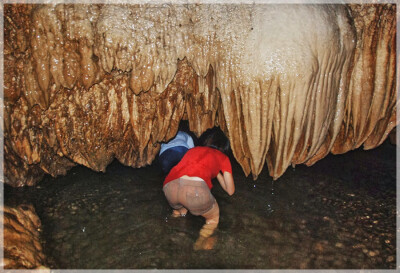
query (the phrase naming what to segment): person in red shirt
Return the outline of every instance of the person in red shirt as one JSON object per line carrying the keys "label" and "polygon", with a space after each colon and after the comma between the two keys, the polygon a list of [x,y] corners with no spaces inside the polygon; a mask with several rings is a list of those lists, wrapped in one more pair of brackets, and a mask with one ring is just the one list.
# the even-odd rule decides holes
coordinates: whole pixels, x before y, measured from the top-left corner
{"label": "person in red shirt", "polygon": [[194,248],[199,249],[208,248],[204,244],[213,233],[219,222],[219,206],[210,190],[212,187],[212,179],[216,178],[224,190],[230,195],[234,194],[235,188],[231,164],[229,158],[226,154],[229,149],[229,141],[220,129],[214,128],[205,132],[205,137],[203,142],[203,146],[198,146],[188,150],[180,162],[175,166],[171,170],[164,181],[163,188],[164,193],[170,205],[173,209],[172,217],[186,216],[187,211],[194,215],[200,215],[204,217],[206,222],[200,231],[200,237],[196,242]]}

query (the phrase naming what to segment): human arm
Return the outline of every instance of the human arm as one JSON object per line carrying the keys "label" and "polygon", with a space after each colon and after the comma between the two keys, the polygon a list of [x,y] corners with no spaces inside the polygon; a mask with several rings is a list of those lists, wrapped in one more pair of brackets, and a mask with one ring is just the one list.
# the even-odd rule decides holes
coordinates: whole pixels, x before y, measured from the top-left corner
{"label": "human arm", "polygon": [[233,176],[230,172],[225,171],[222,176],[221,172],[218,173],[217,178],[222,188],[231,196],[235,191],[235,187],[234,183]]}

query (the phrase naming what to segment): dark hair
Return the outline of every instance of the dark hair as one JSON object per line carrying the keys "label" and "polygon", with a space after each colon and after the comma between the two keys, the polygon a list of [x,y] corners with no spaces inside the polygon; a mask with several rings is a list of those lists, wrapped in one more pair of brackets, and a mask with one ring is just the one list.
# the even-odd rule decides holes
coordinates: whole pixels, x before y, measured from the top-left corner
{"label": "dark hair", "polygon": [[200,142],[202,146],[205,146],[217,149],[222,152],[226,154],[228,154],[228,153],[230,149],[230,144],[229,140],[225,135],[220,128],[216,127],[212,127],[214,128],[209,129],[204,132],[200,138]]}

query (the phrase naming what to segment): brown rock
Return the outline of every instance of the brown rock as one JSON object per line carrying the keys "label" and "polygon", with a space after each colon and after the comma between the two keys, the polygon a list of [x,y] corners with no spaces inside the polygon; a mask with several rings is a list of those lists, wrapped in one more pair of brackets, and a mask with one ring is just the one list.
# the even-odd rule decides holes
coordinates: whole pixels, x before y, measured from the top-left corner
{"label": "brown rock", "polygon": [[4,257],[3,264],[5,269],[28,269],[45,268],[45,258],[39,238],[40,234],[41,223],[32,205],[23,204],[16,207],[2,207],[3,213],[2,225],[4,228]]}
{"label": "brown rock", "polygon": [[349,7],[356,31],[357,41],[354,56],[353,69],[351,74],[348,99],[346,105],[346,112],[340,132],[332,149],[333,153],[343,153],[364,145],[364,149],[372,149],[381,144],[396,125],[396,29],[396,5],[352,4]]}
{"label": "brown rock", "polygon": [[145,5],[50,5],[4,4],[4,43],[4,118],[5,182],[15,186],[32,185],[41,179],[44,174],[61,175],[78,163],[97,171],[104,171],[114,157],[127,166],[140,167],[151,164],[159,150],[160,143],[174,137],[181,119],[187,119],[191,130],[199,135],[212,126],[220,126],[230,139],[233,153],[247,175],[251,173],[255,179],[266,162],[273,179],[280,177],[289,165],[302,164],[311,165],[331,152],[343,153],[363,145],[366,150],[380,145],[397,123],[395,116],[396,112],[395,50],[396,22],[395,5],[193,5],[174,5],[150,9]]}

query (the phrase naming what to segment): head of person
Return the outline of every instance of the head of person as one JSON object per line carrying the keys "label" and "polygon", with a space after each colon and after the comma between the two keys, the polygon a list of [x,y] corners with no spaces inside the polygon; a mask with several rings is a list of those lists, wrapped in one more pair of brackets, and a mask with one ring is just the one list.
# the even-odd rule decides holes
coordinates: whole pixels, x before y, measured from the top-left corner
{"label": "head of person", "polygon": [[220,128],[216,127],[209,129],[205,132],[203,134],[201,138],[202,140],[201,142],[202,146],[205,146],[217,149],[222,152],[226,154],[228,154],[230,148],[230,144],[229,140],[225,135]]}

